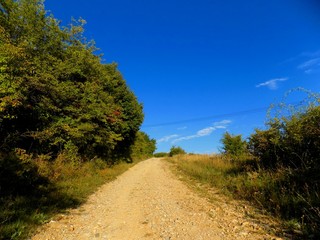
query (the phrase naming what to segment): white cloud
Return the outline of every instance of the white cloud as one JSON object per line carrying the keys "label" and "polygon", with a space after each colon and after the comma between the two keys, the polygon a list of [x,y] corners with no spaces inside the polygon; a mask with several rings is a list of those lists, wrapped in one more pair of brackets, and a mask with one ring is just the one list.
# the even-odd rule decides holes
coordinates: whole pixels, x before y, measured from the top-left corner
{"label": "white cloud", "polygon": [[174,144],[181,141],[188,140],[199,137],[200,136],[195,135],[191,135],[189,136],[178,138],[173,140],[172,143]]}
{"label": "white cloud", "polygon": [[226,129],[226,126],[221,126],[217,125],[219,126],[215,126],[216,129]]}
{"label": "white cloud", "polygon": [[198,134],[196,135],[200,137],[209,135],[215,130],[217,129],[214,127],[207,127],[209,128],[205,128],[201,130],[200,130],[196,133]]}
{"label": "white cloud", "polygon": [[308,69],[304,71],[306,74],[310,74],[315,70],[312,69]]}
{"label": "white cloud", "polygon": [[196,134],[183,137],[178,138],[173,140],[172,142],[173,144],[181,141],[190,140],[196,138],[204,137],[210,135],[211,135],[211,133],[215,130],[217,129],[214,127],[207,127],[209,128],[205,128],[198,131],[197,132]]}
{"label": "white cloud", "polygon": [[221,120],[223,121],[215,122],[214,125],[214,127],[215,125],[217,129],[217,126],[222,126],[230,124],[232,121],[230,120]]}
{"label": "white cloud", "polygon": [[319,65],[320,61],[320,58],[313,58],[315,59],[311,59],[303,63],[298,66],[299,69],[307,69],[312,67],[316,65],[320,66]]}
{"label": "white cloud", "polygon": [[[293,57],[287,59],[280,63],[281,64],[283,64],[299,60],[303,58],[316,58],[320,57],[320,50],[312,52],[303,52]],[[298,67],[299,68],[300,64]]]}
{"label": "white cloud", "polygon": [[298,69],[304,70],[304,72],[308,74],[313,72],[315,70],[319,69],[320,65],[320,58],[314,58],[304,62],[298,66]]}
{"label": "white cloud", "polygon": [[175,134],[167,136],[166,136],[162,138],[157,140],[157,143],[163,142],[167,142],[172,139],[179,137],[179,135]]}
{"label": "white cloud", "polygon": [[212,134],[212,132],[213,132],[218,129],[224,129],[228,126],[227,125],[231,123],[231,121],[229,120],[224,120],[222,121],[213,123],[214,126],[212,126],[199,130],[196,134],[182,137],[174,139],[172,142],[174,144],[181,141],[190,140],[196,138],[198,138],[208,136]]}
{"label": "white cloud", "polygon": [[272,90],[276,90],[278,87],[278,82],[286,81],[289,79],[287,78],[274,78],[276,79],[272,79],[265,82],[261,83],[255,86],[258,88],[261,87],[267,87]]}

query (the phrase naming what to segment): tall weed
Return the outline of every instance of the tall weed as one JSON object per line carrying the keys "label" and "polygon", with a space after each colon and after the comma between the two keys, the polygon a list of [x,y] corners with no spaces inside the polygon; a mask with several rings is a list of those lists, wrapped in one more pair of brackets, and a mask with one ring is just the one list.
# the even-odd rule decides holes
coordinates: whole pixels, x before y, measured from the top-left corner
{"label": "tall weed", "polygon": [[[2,155],[0,163],[0,168],[6,171],[0,171],[1,186],[0,191],[0,239],[26,239],[33,231],[37,226],[46,222],[56,214],[65,212],[69,208],[74,208],[85,202],[88,196],[94,192],[97,188],[106,182],[112,180],[125,171],[135,163],[128,164],[123,162],[116,165],[110,166],[104,161],[98,158],[83,162],[78,159],[71,161],[68,158],[68,154],[60,154],[54,161],[49,155],[30,156],[23,151],[17,150],[16,154],[11,154],[7,156]],[[1,164],[7,164],[3,168]],[[14,187],[12,190],[10,186]]]}
{"label": "tall weed", "polygon": [[[320,192],[319,183],[310,181],[310,176],[308,179],[299,177],[299,173],[292,169],[283,167],[276,170],[267,170],[260,168],[258,162],[253,158],[247,160],[237,161],[231,161],[223,156],[197,155],[184,155],[170,158],[167,160],[174,163],[179,170],[188,176],[198,181],[219,189],[224,193],[239,199],[244,199],[249,201],[273,215],[281,218],[286,226],[294,234],[299,238],[319,239],[320,235],[320,201],[319,194]],[[320,179],[314,176],[315,179]]]}

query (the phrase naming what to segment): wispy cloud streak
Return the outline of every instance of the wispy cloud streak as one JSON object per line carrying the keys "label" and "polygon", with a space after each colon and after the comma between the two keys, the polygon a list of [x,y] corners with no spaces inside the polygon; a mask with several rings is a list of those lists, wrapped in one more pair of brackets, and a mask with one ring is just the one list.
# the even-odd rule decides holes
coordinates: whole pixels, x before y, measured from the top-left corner
{"label": "wispy cloud streak", "polygon": [[[295,61],[301,60],[303,58],[316,58],[320,57],[320,50],[316,50],[318,51],[308,52],[303,52],[298,55],[295,56],[287,59],[280,63],[280,64],[284,64],[289,63]],[[298,67],[299,69],[299,66]]]}
{"label": "wispy cloud streak", "polygon": [[306,73],[310,73],[320,68],[320,58],[314,58],[304,62],[298,66],[299,67],[297,68],[302,70]]}
{"label": "wispy cloud streak", "polygon": [[157,143],[166,142],[167,142],[172,139],[179,137],[179,135],[175,134],[167,136],[166,136],[162,138],[157,140]]}
{"label": "wispy cloud streak", "polygon": [[223,121],[216,122],[213,124],[217,129],[219,125],[220,126],[224,126],[224,128],[226,124],[227,125],[231,123],[233,121],[229,120],[221,120]]}
{"label": "wispy cloud streak", "polygon": [[213,126],[208,127],[200,130],[195,133],[197,134],[182,137],[174,139],[172,142],[174,144],[181,141],[184,141],[193,139],[208,136],[212,134],[212,132],[213,132],[218,129],[224,129],[228,127],[226,126],[232,122],[229,120],[224,120],[222,121],[213,123]]}
{"label": "wispy cloud streak", "polygon": [[255,86],[258,88],[261,87],[267,87],[272,90],[274,90],[278,89],[278,82],[288,81],[287,80],[289,79],[287,78],[275,78],[259,84]]}

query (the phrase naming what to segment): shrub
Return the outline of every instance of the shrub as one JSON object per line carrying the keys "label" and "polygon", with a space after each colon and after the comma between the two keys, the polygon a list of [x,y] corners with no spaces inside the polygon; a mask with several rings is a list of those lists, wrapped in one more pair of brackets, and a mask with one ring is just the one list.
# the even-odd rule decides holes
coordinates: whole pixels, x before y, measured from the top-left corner
{"label": "shrub", "polygon": [[247,155],[248,151],[247,150],[247,142],[244,140],[243,140],[241,135],[232,135],[227,132],[226,132],[221,140],[222,144],[223,142],[222,152],[230,157],[231,157],[232,160],[239,160],[243,155]]}
{"label": "shrub", "polygon": [[170,150],[169,155],[171,157],[175,155],[181,155],[186,154],[185,150],[184,150],[180,147],[172,146]]}
{"label": "shrub", "polygon": [[[269,190],[270,194],[265,197],[273,200],[278,207],[281,215],[286,218],[295,218],[302,221],[305,232],[313,232],[318,238],[320,235],[319,230],[320,224],[320,200],[319,191],[320,187],[319,183],[320,177],[320,130],[319,126],[320,120],[320,106],[310,105],[303,111],[298,111],[291,115],[272,119],[268,122],[266,130],[257,130],[249,137],[249,148],[252,154],[260,160],[261,172],[270,172],[272,177],[278,175],[282,178],[276,181],[277,185]],[[272,197],[268,196],[272,193]]]}
{"label": "shrub", "polygon": [[157,152],[159,153],[154,153],[154,155],[153,156],[157,158],[166,157],[169,155],[168,153],[164,152]]}
{"label": "shrub", "polygon": [[267,168],[271,168],[278,167],[279,165],[296,169],[302,169],[306,170],[315,168],[320,170],[320,162],[319,158],[320,154],[320,130],[319,126],[320,118],[320,106],[311,106],[303,113],[298,113],[289,117],[283,117],[280,119],[272,119],[268,124],[268,130],[256,130],[255,133],[250,136],[249,144],[249,148],[252,154],[260,158],[262,165]]}
{"label": "shrub", "polygon": [[131,156],[133,160],[139,160],[148,158],[152,157],[154,152],[156,149],[156,142],[155,140],[150,138],[147,134],[141,131],[139,131],[138,133],[137,131],[136,137],[134,143],[131,147]]}

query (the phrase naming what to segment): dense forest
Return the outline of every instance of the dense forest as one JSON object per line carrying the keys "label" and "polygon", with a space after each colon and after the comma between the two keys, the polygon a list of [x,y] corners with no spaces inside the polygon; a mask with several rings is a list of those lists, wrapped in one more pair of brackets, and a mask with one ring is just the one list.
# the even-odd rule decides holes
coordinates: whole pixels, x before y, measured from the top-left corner
{"label": "dense forest", "polygon": [[62,27],[60,22],[45,10],[43,0],[0,0],[0,196],[13,196],[28,194],[42,182],[47,182],[57,179],[62,167],[79,166],[88,162],[105,162],[107,167],[121,161],[131,162],[136,159],[152,156],[155,149],[155,141],[139,130],[144,118],[142,105],[137,99],[124,80],[115,63],[107,64],[102,61],[94,42],[86,39],[84,32],[85,20],[72,20],[70,25]]}

